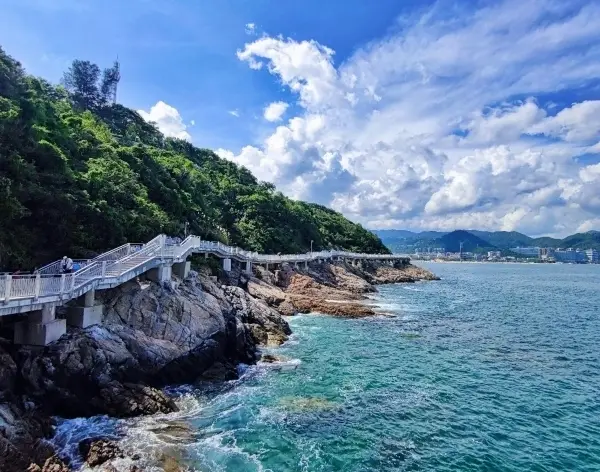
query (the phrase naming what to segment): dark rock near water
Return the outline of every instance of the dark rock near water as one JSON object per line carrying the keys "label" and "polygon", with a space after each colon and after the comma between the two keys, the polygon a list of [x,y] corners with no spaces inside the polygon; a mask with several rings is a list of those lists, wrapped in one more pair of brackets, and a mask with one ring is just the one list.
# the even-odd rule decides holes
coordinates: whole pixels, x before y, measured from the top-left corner
{"label": "dark rock near water", "polygon": [[170,384],[193,382],[201,377],[225,379],[235,377],[235,365],[256,362],[256,344],[274,345],[282,343],[290,332],[288,325],[275,310],[251,297],[239,287],[220,287],[207,277],[195,276],[168,290],[151,282],[130,282],[102,295],[105,305],[104,325],[72,331],[41,351],[26,357],[20,371],[27,384],[28,393],[41,402],[53,414],[69,417],[103,414],[120,417],[176,411],[175,404],[157,388]]}

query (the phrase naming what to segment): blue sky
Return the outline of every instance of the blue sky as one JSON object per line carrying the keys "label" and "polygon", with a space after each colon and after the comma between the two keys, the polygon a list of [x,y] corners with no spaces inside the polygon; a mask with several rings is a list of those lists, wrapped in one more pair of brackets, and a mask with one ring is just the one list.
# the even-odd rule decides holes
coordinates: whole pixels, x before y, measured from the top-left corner
{"label": "blue sky", "polygon": [[325,204],[372,228],[435,229],[467,228],[517,230],[537,235],[600,229],[600,4],[589,0],[558,0],[445,2],[369,0],[288,2],[260,0],[178,1],[0,0],[0,44],[32,73],[56,82],[74,58],[87,59],[108,67],[118,54],[123,69],[118,101],[139,111],[167,134],[188,139],[252,170],[260,179],[272,181],[287,195]]}

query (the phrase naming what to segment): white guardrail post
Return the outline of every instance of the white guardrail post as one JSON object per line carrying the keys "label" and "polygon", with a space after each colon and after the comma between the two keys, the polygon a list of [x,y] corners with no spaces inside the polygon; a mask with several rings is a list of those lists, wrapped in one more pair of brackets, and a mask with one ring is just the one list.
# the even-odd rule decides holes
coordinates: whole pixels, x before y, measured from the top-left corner
{"label": "white guardrail post", "polygon": [[6,274],[5,285],[5,290],[4,299],[5,303],[9,301],[11,292],[12,284],[12,275],[8,274],[7,276]]}
{"label": "white guardrail post", "polygon": [[39,298],[41,286],[41,274],[37,273],[36,275],[34,289],[34,300],[36,300]]}
{"label": "white guardrail post", "polygon": [[66,276],[67,275],[63,274],[61,276],[60,288],[60,292],[58,292],[62,295],[65,291],[65,286]]}

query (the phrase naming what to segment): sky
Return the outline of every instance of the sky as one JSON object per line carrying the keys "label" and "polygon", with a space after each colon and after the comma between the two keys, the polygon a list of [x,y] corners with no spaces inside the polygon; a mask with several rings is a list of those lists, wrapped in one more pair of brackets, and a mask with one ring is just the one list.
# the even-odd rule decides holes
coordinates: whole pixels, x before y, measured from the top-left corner
{"label": "sky", "polygon": [[600,3],[596,0],[403,1],[395,0],[365,0],[284,2],[272,0],[51,0],[0,0],[0,45],[30,72],[57,83],[73,59],[88,59],[106,68],[118,57],[123,72],[117,99],[157,125],[166,135],[187,139],[249,169],[261,180],[273,182],[285,195],[326,205],[371,229],[447,230],[468,229],[520,231],[534,236],[545,235],[561,236],[600,228]]}

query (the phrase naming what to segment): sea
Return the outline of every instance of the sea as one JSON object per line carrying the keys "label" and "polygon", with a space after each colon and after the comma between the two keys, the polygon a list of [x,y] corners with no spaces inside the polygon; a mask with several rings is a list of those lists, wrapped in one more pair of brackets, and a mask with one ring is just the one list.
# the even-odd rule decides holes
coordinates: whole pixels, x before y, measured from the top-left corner
{"label": "sea", "polygon": [[59,420],[55,444],[73,458],[75,470],[89,470],[77,460],[77,442],[85,436],[106,435],[120,439],[124,447],[141,455],[137,462],[148,471],[332,471],[355,472],[378,471],[600,471],[600,265],[535,264],[419,263],[441,277],[440,281],[381,286],[372,302],[387,314],[358,320],[310,314],[288,318],[294,334],[282,347],[266,351],[282,358],[282,363],[240,366],[240,379],[231,382],[171,388],[181,409],[179,413],[126,420],[98,417],[89,419]]}

